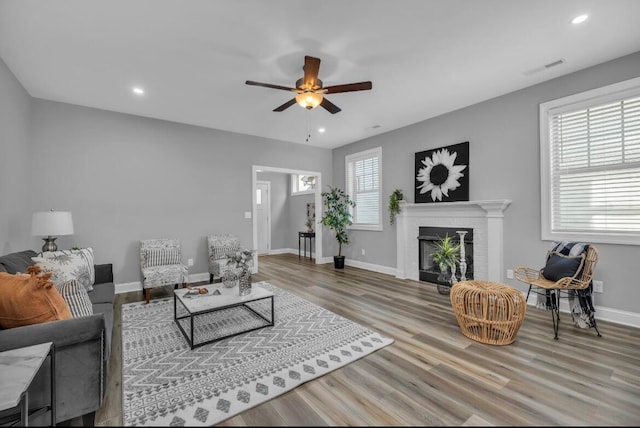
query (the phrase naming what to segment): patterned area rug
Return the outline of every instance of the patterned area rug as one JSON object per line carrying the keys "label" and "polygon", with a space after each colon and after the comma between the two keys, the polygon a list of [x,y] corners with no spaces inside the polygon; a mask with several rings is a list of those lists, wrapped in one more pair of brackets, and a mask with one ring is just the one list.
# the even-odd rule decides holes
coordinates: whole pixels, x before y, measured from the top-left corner
{"label": "patterned area rug", "polygon": [[[275,325],[225,339],[191,350],[174,322],[173,298],[122,305],[123,421],[124,426],[211,426],[367,355],[392,343],[390,339],[266,282],[257,282],[252,287],[262,287],[274,293]],[[250,311],[225,311],[224,316],[214,316],[199,328],[212,330],[212,326],[227,332],[239,323],[252,323]]]}

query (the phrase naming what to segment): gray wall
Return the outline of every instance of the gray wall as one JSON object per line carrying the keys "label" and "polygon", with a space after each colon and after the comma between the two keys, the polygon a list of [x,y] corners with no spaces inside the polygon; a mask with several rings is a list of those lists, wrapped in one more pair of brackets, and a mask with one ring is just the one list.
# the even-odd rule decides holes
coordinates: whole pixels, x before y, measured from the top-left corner
{"label": "gray wall", "polygon": [[[252,219],[244,219],[244,213],[252,211],[251,178],[251,165],[264,165],[282,168],[302,168],[321,171],[329,178],[331,173],[331,152],[327,150],[216,130],[42,100],[34,98],[32,106],[32,132],[29,166],[33,184],[30,189],[32,204],[25,214],[29,217],[32,210],[69,210],[73,212],[75,235],[57,240],[60,248],[93,246],[98,263],[113,263],[116,284],[140,281],[139,252],[139,239],[170,237],[182,239],[183,259],[194,258],[194,264],[189,273],[202,273],[207,271],[206,235],[214,233],[235,233],[246,246],[252,247]],[[40,242],[34,237],[29,248],[40,248]]]}
{"label": "gray wall", "polygon": [[[299,244],[304,248],[304,242],[299,239],[298,231],[306,231],[305,223],[307,218],[307,203],[314,203],[315,194],[301,194],[290,196],[290,204],[289,208],[290,212],[290,223],[289,246],[290,248],[297,249]],[[291,192],[291,179],[289,175],[289,184],[288,191]],[[307,238],[307,250],[310,246],[310,242]],[[327,254],[323,249],[324,256],[331,256],[331,254]],[[315,212],[318,212],[317,207]],[[312,244],[312,250],[314,247]],[[317,227],[317,224],[314,229]],[[329,235],[331,237],[330,232]]]}
{"label": "gray wall", "polygon": [[[640,52],[459,110],[394,131],[336,149],[333,153],[333,184],[344,189],[344,155],[379,146],[383,149],[382,162],[384,221],[384,230],[380,232],[351,230],[351,243],[342,249],[347,258],[389,267],[396,267],[396,226],[389,226],[387,205],[389,196],[395,188],[403,189],[407,202],[414,202],[414,156],[416,152],[466,141],[470,141],[470,200],[511,199],[513,204],[505,211],[504,227],[504,269],[520,266],[542,267],[546,250],[551,246],[551,242],[541,240],[540,199],[539,103],[640,76]],[[600,256],[594,278],[604,281],[604,293],[595,295],[595,305],[638,313],[637,303],[640,299],[637,274],[633,268],[640,258],[640,246],[597,244]],[[323,251],[327,256],[336,253],[337,246],[333,242]],[[505,279],[505,283],[525,289],[518,281]],[[363,247],[367,256],[360,255]]]}
{"label": "gray wall", "polygon": [[0,194],[2,198],[0,205],[0,254],[5,254],[29,248],[41,249],[43,241],[32,243],[31,236],[31,215],[29,204],[29,198],[31,171],[31,163],[29,157],[29,127],[31,103],[31,98],[0,58]]}

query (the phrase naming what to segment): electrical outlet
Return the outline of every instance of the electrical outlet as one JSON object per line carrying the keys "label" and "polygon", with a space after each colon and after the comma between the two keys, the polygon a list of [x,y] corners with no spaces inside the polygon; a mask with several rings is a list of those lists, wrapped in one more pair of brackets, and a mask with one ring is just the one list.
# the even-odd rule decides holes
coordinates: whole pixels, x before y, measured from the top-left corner
{"label": "electrical outlet", "polygon": [[364,257],[365,253],[365,251],[364,247],[361,251],[361,253]]}
{"label": "electrical outlet", "polygon": [[604,286],[603,281],[599,281],[595,280],[593,282],[593,291],[597,293],[603,293],[603,288]]}
{"label": "electrical outlet", "polygon": [[514,271],[511,269],[507,269],[506,273],[506,277],[509,279],[513,279],[514,277]]}
{"label": "electrical outlet", "polygon": [[191,258],[189,258],[187,262],[188,266],[191,267],[194,265],[194,260]]}

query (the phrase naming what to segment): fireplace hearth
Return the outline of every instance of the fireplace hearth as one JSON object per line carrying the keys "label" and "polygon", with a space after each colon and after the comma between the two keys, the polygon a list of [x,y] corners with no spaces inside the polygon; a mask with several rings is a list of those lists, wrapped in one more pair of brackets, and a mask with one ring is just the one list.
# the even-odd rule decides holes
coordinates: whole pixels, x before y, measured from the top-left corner
{"label": "fireplace hearth", "polygon": [[[418,264],[419,270],[419,280],[435,284],[448,285],[449,281],[442,276],[438,264],[433,262],[433,255],[436,250],[436,243],[446,236],[450,236],[455,244],[460,243],[460,234],[457,232],[466,232],[464,235],[464,260],[466,264],[465,275],[465,279],[469,280],[474,279],[473,272],[473,228],[427,227],[419,227],[419,234],[418,238],[419,244]],[[461,266],[458,265],[455,276],[459,281],[462,277]]]}

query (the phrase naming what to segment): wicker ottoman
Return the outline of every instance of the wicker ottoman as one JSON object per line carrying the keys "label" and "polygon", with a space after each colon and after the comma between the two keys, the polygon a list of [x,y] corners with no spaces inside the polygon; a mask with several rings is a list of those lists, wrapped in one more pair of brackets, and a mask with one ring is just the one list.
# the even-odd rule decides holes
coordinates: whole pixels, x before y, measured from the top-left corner
{"label": "wicker ottoman", "polygon": [[518,289],[501,283],[480,281],[463,281],[455,284],[451,287],[450,298],[453,310],[462,333],[466,336],[481,343],[496,345],[504,345],[511,344],[515,339],[516,335],[524,320],[526,309],[526,302],[524,296]]}

